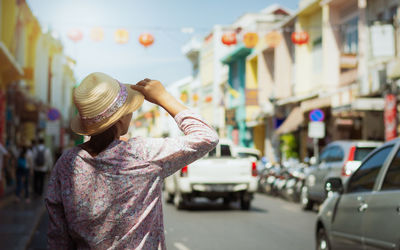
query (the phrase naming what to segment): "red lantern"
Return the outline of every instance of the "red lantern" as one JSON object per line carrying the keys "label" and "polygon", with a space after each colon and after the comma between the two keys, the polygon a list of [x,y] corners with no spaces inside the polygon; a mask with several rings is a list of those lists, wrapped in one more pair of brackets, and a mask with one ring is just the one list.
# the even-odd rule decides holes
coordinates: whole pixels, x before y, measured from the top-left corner
{"label": "red lantern", "polygon": [[257,45],[258,41],[258,37],[257,33],[251,32],[244,34],[243,41],[244,45],[248,48],[253,48]]}
{"label": "red lantern", "polygon": [[274,48],[278,46],[281,42],[282,38],[281,34],[277,31],[271,31],[265,36],[265,40],[267,44],[269,47]]}
{"label": "red lantern", "polygon": [[309,39],[309,35],[308,33],[304,31],[299,31],[301,32],[293,32],[291,36],[292,42],[295,44],[300,45],[308,43]]}
{"label": "red lantern", "polygon": [[237,43],[236,34],[237,33],[231,32],[223,34],[222,38],[221,39],[222,43],[229,46],[232,45],[233,45]]}
{"label": "red lantern", "polygon": [[75,42],[77,42],[83,39],[83,33],[78,29],[74,29],[70,30],[67,34],[68,38]]}
{"label": "red lantern", "polygon": [[152,35],[148,33],[144,33],[139,36],[139,42],[145,47],[147,47],[153,44],[154,43],[154,39],[153,35]]}

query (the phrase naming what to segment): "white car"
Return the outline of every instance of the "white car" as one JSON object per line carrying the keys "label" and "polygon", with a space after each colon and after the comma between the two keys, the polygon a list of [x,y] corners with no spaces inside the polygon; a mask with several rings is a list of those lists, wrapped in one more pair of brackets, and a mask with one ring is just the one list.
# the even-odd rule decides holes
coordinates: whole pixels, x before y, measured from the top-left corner
{"label": "white car", "polygon": [[192,200],[197,197],[205,197],[212,200],[223,198],[224,204],[228,204],[233,201],[240,200],[241,209],[245,210],[249,210],[253,196],[257,189],[257,166],[255,157],[241,158],[234,156],[236,152],[235,147],[231,141],[225,139],[221,139],[217,147],[206,156],[181,169],[181,170],[165,179],[165,189],[167,202],[174,203],[178,209],[184,208],[187,202]]}

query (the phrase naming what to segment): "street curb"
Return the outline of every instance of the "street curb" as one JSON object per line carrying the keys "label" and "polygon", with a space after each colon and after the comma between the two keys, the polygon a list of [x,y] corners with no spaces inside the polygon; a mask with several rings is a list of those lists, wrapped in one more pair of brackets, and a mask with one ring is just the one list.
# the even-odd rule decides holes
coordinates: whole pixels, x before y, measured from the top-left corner
{"label": "street curb", "polygon": [[42,218],[45,213],[45,207],[44,205],[41,207],[36,220],[34,223],[34,225],[29,235],[29,237],[26,243],[24,248],[25,250],[28,249],[29,246],[39,225]]}

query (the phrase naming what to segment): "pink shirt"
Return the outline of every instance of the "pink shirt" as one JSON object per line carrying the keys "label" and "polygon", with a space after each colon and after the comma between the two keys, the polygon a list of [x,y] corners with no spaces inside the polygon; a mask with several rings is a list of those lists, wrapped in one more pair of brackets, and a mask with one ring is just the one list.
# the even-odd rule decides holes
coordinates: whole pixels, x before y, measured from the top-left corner
{"label": "pink shirt", "polygon": [[165,243],[161,195],[163,179],[177,171],[186,165],[202,157],[217,145],[218,139],[216,132],[197,115],[189,110],[185,110],[175,116],[175,120],[185,135],[177,138],[145,138],[139,137],[133,138],[128,141],[115,140],[105,150],[95,157],[78,147],[73,148],[62,155],[53,169],[49,183],[47,196],[45,200],[50,218],[48,234],[48,249],[166,249]]}

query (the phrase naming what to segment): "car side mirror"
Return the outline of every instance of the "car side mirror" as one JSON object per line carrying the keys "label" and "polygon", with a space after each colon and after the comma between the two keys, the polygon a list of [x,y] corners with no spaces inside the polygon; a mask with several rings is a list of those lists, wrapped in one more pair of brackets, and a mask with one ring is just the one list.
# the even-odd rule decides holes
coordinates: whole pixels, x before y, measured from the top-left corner
{"label": "car side mirror", "polygon": [[337,192],[341,194],[342,194],[344,189],[343,186],[342,180],[339,178],[330,178],[326,181],[325,186],[325,190],[327,194],[331,192]]}

